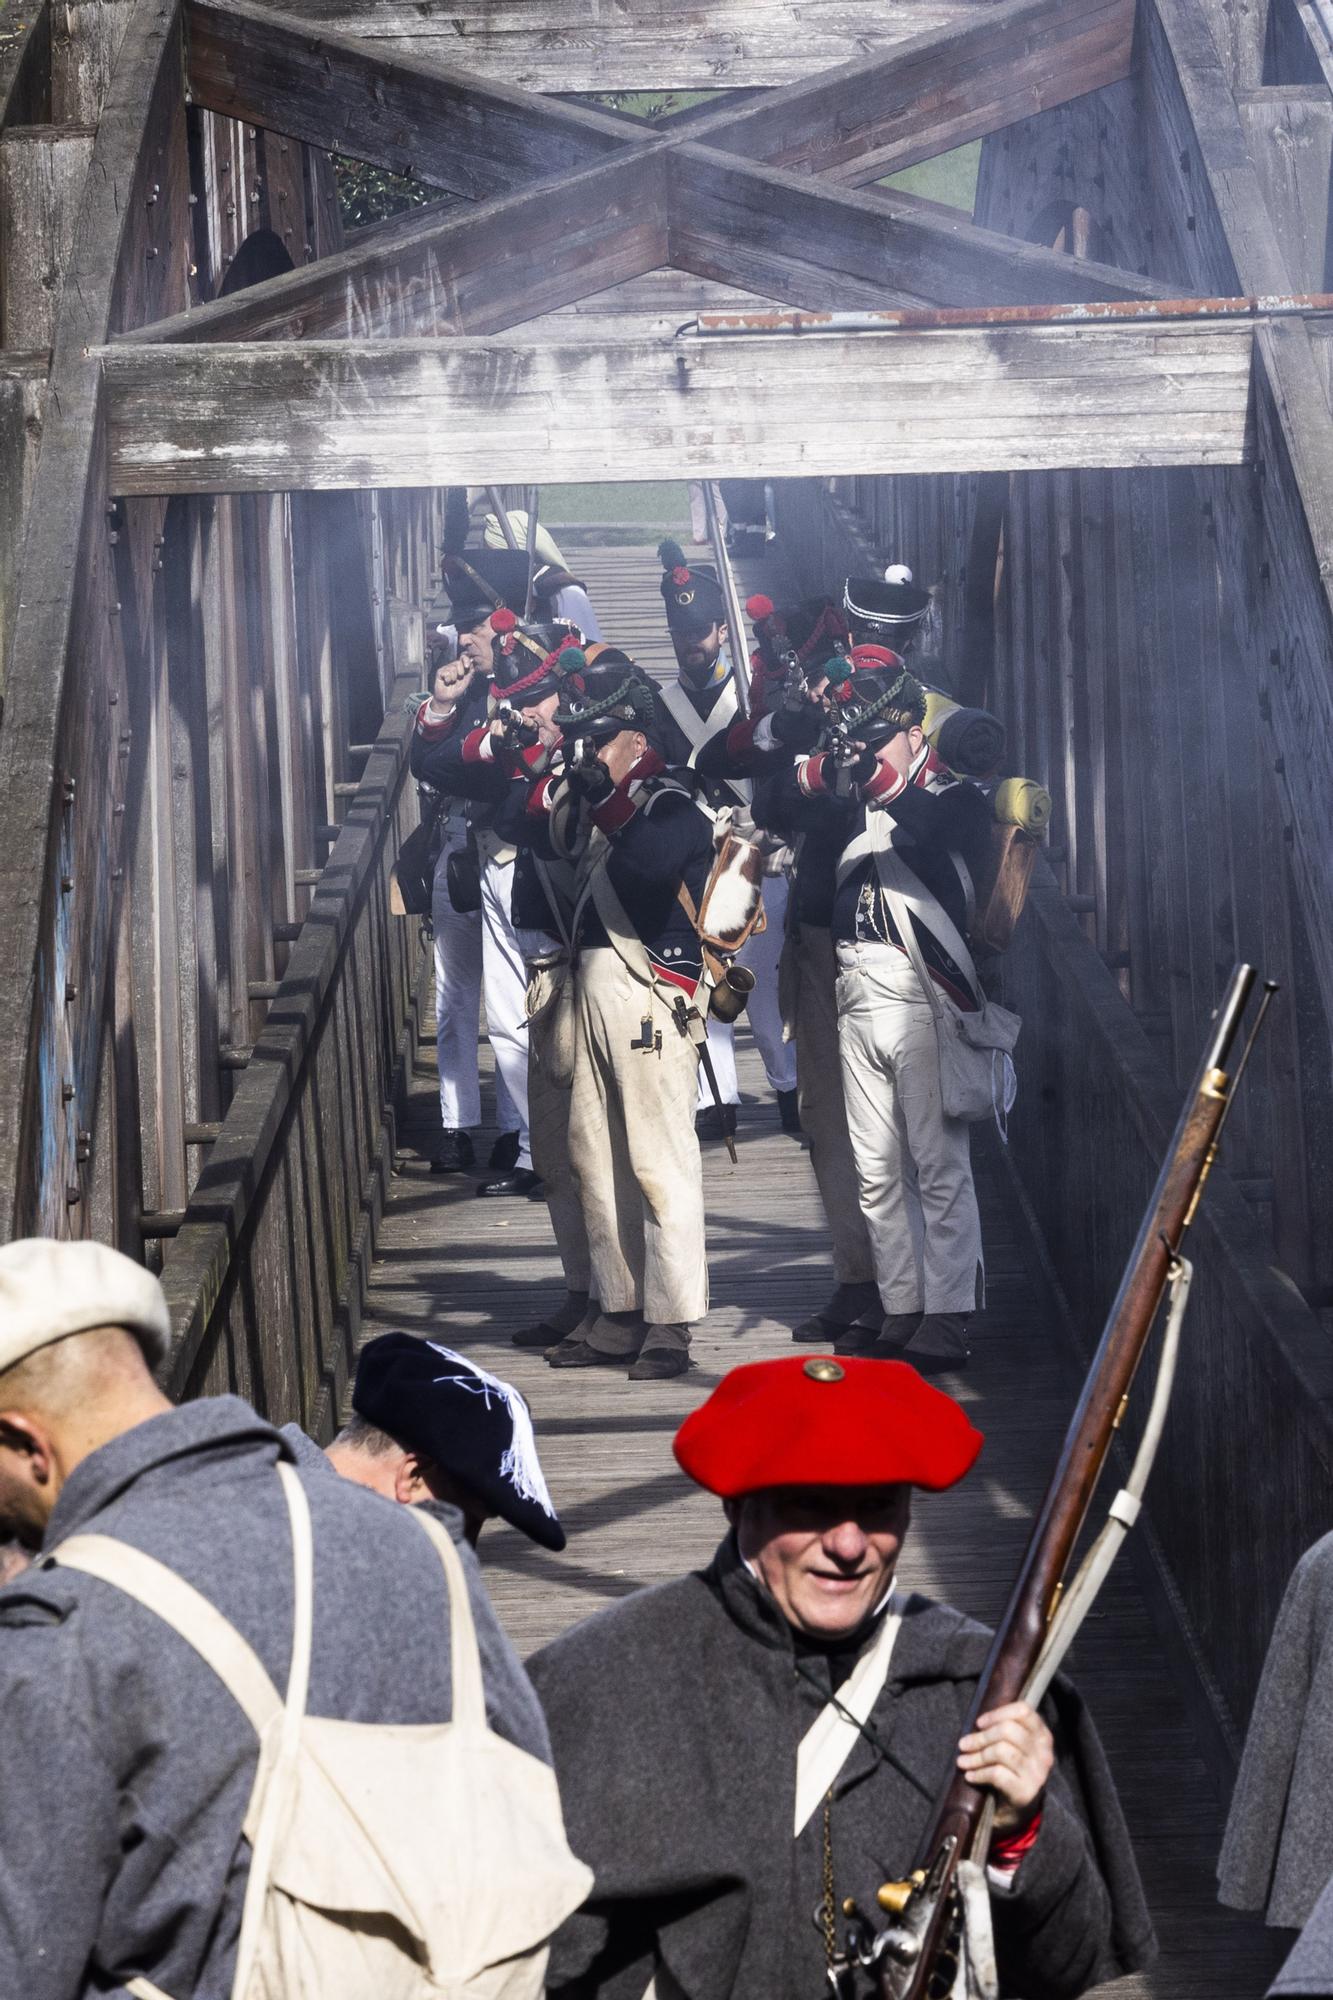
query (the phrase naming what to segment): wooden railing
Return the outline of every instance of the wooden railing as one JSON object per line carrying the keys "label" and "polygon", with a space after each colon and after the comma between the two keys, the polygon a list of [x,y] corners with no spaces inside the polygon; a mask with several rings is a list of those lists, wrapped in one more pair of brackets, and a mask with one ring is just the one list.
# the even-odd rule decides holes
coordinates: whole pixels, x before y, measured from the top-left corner
{"label": "wooden railing", "polygon": [[402,840],[417,818],[408,764],[412,722],[402,698],[421,684],[421,616],[395,605],[390,623],[399,643],[393,698],[228,1112],[168,1253],[162,1274],[175,1325],[166,1387],[177,1397],[235,1390],[276,1421],[294,1419],[324,1437],[335,1423],[354,1348],[365,1278],[393,1158],[396,1101],[415,1040],[419,925],[389,911],[389,874]]}
{"label": "wooden railing", "polygon": [[[1147,1535],[1183,1623],[1223,1743],[1236,1754],[1283,1590],[1298,1556],[1333,1525],[1333,1346],[1300,1294],[1275,1268],[1250,1206],[1226,1174],[1224,1161],[1211,1175],[1189,1252],[1196,1267],[1180,1375],[1149,1497]],[[1171,1135],[1181,1094],[1042,861],[1031,898],[1003,967],[1002,998],[1024,1016],[1017,1054],[1021,1090],[1010,1123],[1010,1157],[1037,1221],[1078,1344],[1091,1352]],[[1151,1358],[1132,1400],[1124,1434],[1132,1441],[1150,1384]]]}

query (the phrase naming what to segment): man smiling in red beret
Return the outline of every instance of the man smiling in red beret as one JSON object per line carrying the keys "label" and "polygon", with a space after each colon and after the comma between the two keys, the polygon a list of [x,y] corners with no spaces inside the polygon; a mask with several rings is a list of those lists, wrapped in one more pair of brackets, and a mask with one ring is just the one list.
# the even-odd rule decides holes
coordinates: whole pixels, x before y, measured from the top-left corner
{"label": "man smiling in red beret", "polygon": [[1001,1990],[1033,2000],[1063,2000],[1146,1962],[1154,1942],[1126,1832],[1096,1732],[1072,1687],[1058,1682],[1040,1712],[1016,1702],[965,1726],[991,1635],[953,1609],[893,1588],[915,1487],[942,1492],[968,1473],[983,1443],[961,1407],[903,1363],[817,1357],[756,1363],[733,1370],[676,1434],[675,1457],[693,1480],[723,1499],[729,1530],[707,1570],[634,1594],[566,1634],[528,1663],[548,1718],[572,1847],[596,1872],[592,1896],[556,1939],[547,1979],[552,1992],[633,2000],[816,2000],[841,1941],[847,1899],[872,1912],[879,1884],[905,1875],[954,1760],[998,1801],[988,1873]]}

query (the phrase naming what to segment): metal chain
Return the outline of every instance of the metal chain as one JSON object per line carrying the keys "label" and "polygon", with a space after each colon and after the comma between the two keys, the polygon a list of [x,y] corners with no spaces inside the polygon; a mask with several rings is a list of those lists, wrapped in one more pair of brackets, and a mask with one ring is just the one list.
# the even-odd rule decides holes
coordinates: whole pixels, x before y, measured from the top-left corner
{"label": "metal chain", "polygon": [[827,1964],[831,1969],[837,1956],[837,1910],[835,1897],[831,1829],[831,1808],[835,1790],[831,1786],[825,1796],[823,1811],[823,1880],[820,1919]]}

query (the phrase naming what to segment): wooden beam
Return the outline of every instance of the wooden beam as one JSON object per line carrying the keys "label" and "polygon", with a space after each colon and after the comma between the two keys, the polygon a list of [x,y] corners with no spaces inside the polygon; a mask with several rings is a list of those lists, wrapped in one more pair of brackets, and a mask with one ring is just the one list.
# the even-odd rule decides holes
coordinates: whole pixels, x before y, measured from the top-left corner
{"label": "wooden beam", "polygon": [[125,336],[126,341],[164,343],[496,332],[652,270],[667,260],[665,145],[650,147],[466,210],[419,211],[359,233],[353,248]]}
{"label": "wooden beam", "polygon": [[1130,73],[1135,0],[1000,0],[901,43],[788,86],[738,113],[723,111],[694,125],[693,138],[746,157],[857,182],[867,181],[966,143],[1078,96],[1121,80]]}
{"label": "wooden beam", "polygon": [[60,290],[71,253],[93,149],[93,131],[88,127],[10,127],[0,138],[0,347],[29,350],[50,347]]}
{"label": "wooden beam", "polygon": [[690,144],[674,148],[669,160],[672,264],[677,268],[814,309],[926,302],[941,305],[1053,303],[1169,296],[1169,287],[1091,260],[1079,260],[973,225],[961,214],[894,190],[855,191],[830,188],[796,172],[743,162],[707,147]]}
{"label": "wooden beam", "polygon": [[314,29],[334,30],[415,58],[462,64],[473,72],[521,88],[547,92],[668,91],[786,84],[924,30],[961,22],[976,11],[976,0],[814,0],[695,0],[677,10],[651,0],[539,0],[501,6],[493,0],[451,0],[447,8],[424,5],[418,0],[288,0],[285,10]]}
{"label": "wooden beam", "polygon": [[539,95],[480,80],[472,75],[329,32],[317,32],[276,12],[235,0],[188,0],[188,83],[195,102],[217,112],[477,199],[603,158],[634,136],[621,122],[581,106],[552,104]]}
{"label": "wooden beam", "polygon": [[718,477],[734,471],[740,453],[752,477],[945,472],[1085,466],[1239,463],[1247,457],[1252,321],[1236,324],[1030,326],[863,335],[745,337],[541,347],[489,341],[290,343],[174,348],[119,346],[102,350],[111,487],[117,494],[497,483],[568,478],[639,480],[648,462],[657,478]]}

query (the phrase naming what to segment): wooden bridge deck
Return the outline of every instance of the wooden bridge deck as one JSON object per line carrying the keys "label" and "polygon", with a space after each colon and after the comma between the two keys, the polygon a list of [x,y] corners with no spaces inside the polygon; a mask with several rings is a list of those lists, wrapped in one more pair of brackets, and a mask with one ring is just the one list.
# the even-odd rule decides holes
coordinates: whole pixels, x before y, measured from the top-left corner
{"label": "wooden bridge deck", "polygon": [[[476,1201],[471,1179],[431,1179],[424,1162],[437,1128],[433,1038],[422,1041],[371,1293],[366,1335],[398,1327],[447,1342],[518,1383],[531,1402],[545,1470],[571,1541],[560,1557],[539,1550],[505,1526],[488,1527],[481,1543],[492,1593],[511,1636],[524,1654],[611,1599],[705,1562],[723,1529],[719,1503],[694,1489],[676,1469],[669,1445],[678,1422],[735,1363],[791,1352],[789,1326],[824,1300],[828,1286],[821,1215],[806,1153],[780,1132],[748,1034],[741,1034],[741,1168],[732,1170],[721,1147],[705,1149],[713,1308],[695,1340],[696,1367],[675,1383],[637,1385],[610,1371],[556,1373],[510,1344],[509,1334],[559,1296],[559,1270],[542,1204]],[[1131,1823],[1163,1949],[1149,1973],[1110,1989],[1127,2000],[1258,2000],[1282,1954],[1270,1933],[1216,1905],[1212,1878],[1224,1812],[1127,1561],[1123,1561],[1079,1645],[1073,1668],[1103,1732]],[[989,1278],[989,1310],[976,1323],[973,1366],[960,1393],[988,1440],[977,1473],[956,1493],[923,1500],[904,1560],[904,1581],[991,1621],[997,1616],[1077,1389],[1077,1370],[1002,1168],[987,1157],[980,1178]]]}

